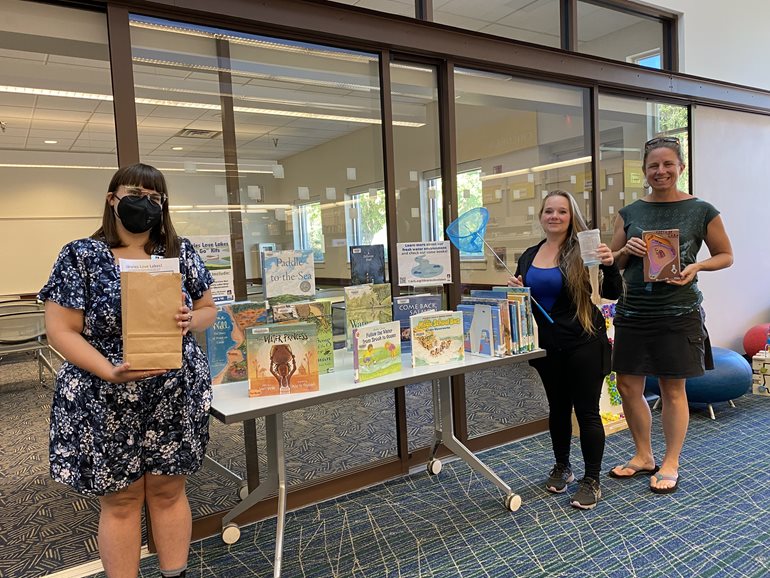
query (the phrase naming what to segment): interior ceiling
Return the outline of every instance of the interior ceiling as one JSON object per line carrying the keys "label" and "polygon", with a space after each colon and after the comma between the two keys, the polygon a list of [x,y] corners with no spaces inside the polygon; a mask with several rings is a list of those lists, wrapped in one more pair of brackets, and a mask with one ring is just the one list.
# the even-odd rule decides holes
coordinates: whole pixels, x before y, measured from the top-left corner
{"label": "interior ceiling", "polygon": [[[223,155],[221,133],[207,139],[177,136],[182,129],[222,132],[222,121],[219,73],[231,72],[237,145],[241,169],[252,163],[273,163],[365,127],[377,124],[380,116],[376,59],[370,55],[295,43],[255,43],[242,34],[230,38],[232,59],[228,68],[216,60],[216,41],[211,37],[186,33],[183,29],[159,29],[146,22],[132,24],[133,65],[141,158],[172,162],[221,163]],[[28,32],[0,33],[0,120],[5,131],[0,132],[0,150],[15,151],[15,163],[26,152],[31,162],[56,162],[57,154],[69,164],[114,163],[116,152],[110,73],[106,45],[79,40],[45,37]],[[559,23],[542,23],[543,7],[552,0],[485,0],[482,10],[476,4],[458,0],[434,0],[434,9],[463,16],[471,4],[476,18],[486,16],[500,23],[515,17],[518,24],[546,34]],[[435,100],[433,72],[412,67],[401,76],[410,80],[392,87],[395,120],[408,126],[421,126],[426,117],[425,105]],[[354,0],[348,3],[372,8],[414,11],[413,0]],[[627,15],[602,10],[597,34],[628,25]],[[580,14],[586,18],[596,7],[586,4]]]}

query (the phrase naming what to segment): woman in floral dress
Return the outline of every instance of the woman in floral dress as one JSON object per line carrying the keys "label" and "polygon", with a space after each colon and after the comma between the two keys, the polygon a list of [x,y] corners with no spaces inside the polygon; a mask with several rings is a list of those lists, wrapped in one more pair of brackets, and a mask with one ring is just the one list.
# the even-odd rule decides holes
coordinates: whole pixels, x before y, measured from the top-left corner
{"label": "woman in floral dress", "polygon": [[[211,398],[211,381],[207,360],[190,331],[202,331],[214,322],[216,311],[210,289],[213,279],[189,241],[176,235],[170,218],[166,183],[162,174],[152,166],[137,164],[119,169],[113,176],[106,196],[102,226],[92,237],[68,243],[60,253],[47,283],[38,296],[44,303],[48,340],[66,359],[58,373],[51,414],[50,463],[52,477],[83,494],[99,496],[101,508],[98,537],[100,556],[109,578],[137,577],[141,543],[141,512],[145,501],[152,521],[160,568],[164,576],[185,576],[192,522],[185,490],[186,476],[200,469],[208,440],[208,415]],[[174,370],[133,370],[122,358],[120,279],[118,259],[149,259],[153,256],[178,258],[183,282],[178,313],[174,316],[183,338],[182,368]]]}

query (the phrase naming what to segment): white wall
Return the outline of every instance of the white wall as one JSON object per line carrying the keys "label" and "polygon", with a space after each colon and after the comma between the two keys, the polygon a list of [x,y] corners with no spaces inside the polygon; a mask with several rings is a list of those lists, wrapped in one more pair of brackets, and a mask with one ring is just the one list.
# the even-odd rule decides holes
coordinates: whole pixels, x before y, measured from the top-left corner
{"label": "white wall", "polygon": [[[719,209],[733,246],[736,263],[729,269],[717,272],[706,272],[699,275],[699,285],[704,294],[704,305],[707,315],[707,325],[713,344],[742,352],[742,339],[746,330],[756,324],[770,321],[770,213],[767,202],[770,179],[770,165],[767,161],[770,148],[770,117],[746,114],[705,107],[696,107],[693,112],[692,144],[695,161],[692,165],[695,195],[712,203]],[[707,254],[705,248],[700,258]]]}
{"label": "white wall", "polygon": [[770,68],[765,59],[770,52],[770,35],[767,30],[770,19],[770,3],[766,0],[738,0],[731,2],[712,0],[664,0],[660,2],[645,2],[649,4],[684,14],[680,20],[680,72],[770,90]]}

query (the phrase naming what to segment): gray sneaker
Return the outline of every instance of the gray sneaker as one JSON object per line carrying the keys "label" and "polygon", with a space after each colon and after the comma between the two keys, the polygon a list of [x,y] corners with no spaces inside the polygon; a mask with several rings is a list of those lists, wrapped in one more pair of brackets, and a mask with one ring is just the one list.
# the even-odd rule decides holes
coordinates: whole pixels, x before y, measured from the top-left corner
{"label": "gray sneaker", "polygon": [[573,482],[575,478],[573,473],[570,467],[557,462],[550,472],[548,480],[546,482],[546,488],[549,492],[556,493],[562,493],[566,490],[567,484]]}
{"label": "gray sneaker", "polygon": [[578,489],[572,497],[570,503],[574,507],[581,509],[588,510],[593,509],[597,504],[601,497],[601,489],[598,481],[591,478],[584,478],[579,481]]}

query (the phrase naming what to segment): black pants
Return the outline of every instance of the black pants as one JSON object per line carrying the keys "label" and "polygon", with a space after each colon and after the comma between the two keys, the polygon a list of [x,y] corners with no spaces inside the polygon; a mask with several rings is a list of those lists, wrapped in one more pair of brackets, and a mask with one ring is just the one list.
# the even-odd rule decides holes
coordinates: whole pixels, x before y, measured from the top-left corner
{"label": "black pants", "polygon": [[605,436],[599,412],[599,400],[605,375],[608,343],[603,339],[597,339],[567,351],[548,351],[546,357],[535,359],[530,362],[539,374],[543,383],[549,404],[549,426],[555,461],[569,466],[570,447],[572,432],[572,422],[571,415],[574,407],[580,431],[580,442],[585,464],[585,476],[599,480],[605,443]]}

